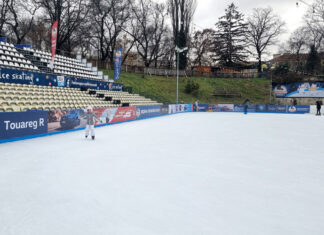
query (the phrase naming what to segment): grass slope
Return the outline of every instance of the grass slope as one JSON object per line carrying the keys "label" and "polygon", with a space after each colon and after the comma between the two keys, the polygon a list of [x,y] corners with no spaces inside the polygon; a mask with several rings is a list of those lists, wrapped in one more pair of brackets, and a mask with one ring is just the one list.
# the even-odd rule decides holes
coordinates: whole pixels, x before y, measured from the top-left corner
{"label": "grass slope", "polygon": [[[270,81],[266,79],[255,78],[251,79],[209,78],[196,77],[190,78],[181,77],[179,80],[179,103],[194,103],[194,101],[198,99],[200,103],[218,104],[223,103],[242,103],[246,98],[250,99],[251,103],[260,104],[264,104],[269,103],[269,97]],[[143,95],[148,98],[151,98],[165,104],[176,103],[176,77],[149,76],[145,76],[145,78],[140,74],[122,72],[121,78],[118,82],[122,83],[126,86],[129,86],[133,88],[133,93],[137,93]],[[238,89],[242,95],[242,97],[233,97],[211,96],[215,88]],[[186,83],[188,79],[193,79],[200,87],[198,95],[196,96],[184,93]],[[113,78],[113,71],[109,70],[105,70],[103,74],[107,75],[108,74],[110,78]]]}

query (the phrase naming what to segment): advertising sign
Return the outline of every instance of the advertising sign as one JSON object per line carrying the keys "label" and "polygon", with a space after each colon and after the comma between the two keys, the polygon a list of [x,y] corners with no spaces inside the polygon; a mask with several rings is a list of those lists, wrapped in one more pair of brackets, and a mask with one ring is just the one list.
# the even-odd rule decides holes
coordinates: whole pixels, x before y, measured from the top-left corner
{"label": "advertising sign", "polygon": [[288,106],[287,111],[289,113],[309,113],[310,111],[310,106],[304,106],[301,105],[297,106]]}
{"label": "advertising sign", "polygon": [[268,112],[277,113],[286,113],[287,111],[287,106],[285,105],[268,105]]}
{"label": "advertising sign", "polygon": [[193,110],[193,106],[190,104],[172,104],[174,105],[169,105],[169,114],[176,113],[187,112],[191,112]]}
{"label": "advertising sign", "polygon": [[58,31],[58,20],[56,20],[53,24],[51,28],[51,51],[52,55],[49,67],[52,69],[54,68],[54,59],[56,52],[57,39]]}
{"label": "advertising sign", "polygon": [[256,112],[268,112],[268,105],[259,104],[257,105],[256,106]]}
{"label": "advertising sign", "polygon": [[49,111],[48,114],[48,132],[54,132],[67,130],[76,129],[80,128],[85,127],[86,123],[85,112],[85,110],[81,109],[75,109],[71,110],[57,110]]}
{"label": "advertising sign", "polygon": [[0,68],[0,82],[24,84],[32,85],[49,86],[58,86],[65,87],[78,88],[85,87],[98,90],[103,90],[122,91],[124,84],[99,81],[90,80],[82,78],[64,76],[60,76],[49,74],[19,70],[4,68]]}
{"label": "advertising sign", "polygon": [[55,75],[33,72],[21,70],[16,70],[5,68],[0,68],[0,82],[24,84],[33,85],[52,86],[56,86],[57,84],[57,76]]}
{"label": "advertising sign", "polygon": [[207,112],[209,109],[209,105],[207,104],[200,104],[198,105],[199,107],[199,112]]}
{"label": "advertising sign", "polygon": [[155,116],[159,116],[161,114],[161,110],[160,105],[155,105],[151,106],[140,106],[136,107],[136,118],[140,119],[141,118],[146,118]]}
{"label": "advertising sign", "polygon": [[27,136],[29,136],[47,133],[47,111],[29,111],[27,112],[8,112],[0,113],[0,140],[13,138],[17,138]]}
{"label": "advertising sign", "polygon": [[67,77],[65,78],[66,82],[66,87],[77,88],[86,87],[91,89],[100,90],[101,90],[122,91],[123,87],[123,84],[106,82],[104,81],[97,81],[80,78],[74,77]]}
{"label": "advertising sign", "polygon": [[120,107],[118,108],[108,108],[94,109],[94,112],[96,116],[100,119],[100,123],[97,124],[105,124],[119,122],[125,121],[132,120],[136,118],[136,107]]}
{"label": "advertising sign", "polygon": [[26,48],[30,48],[33,47],[29,44],[19,44],[14,46],[17,48],[21,48],[20,49]]}
{"label": "advertising sign", "polygon": [[159,108],[161,108],[161,110],[160,114],[163,115],[170,113],[169,112],[169,105],[163,105]]}
{"label": "advertising sign", "polygon": [[116,109],[113,117],[110,122],[110,123],[121,122],[125,121],[132,120],[136,119],[136,107],[120,107]]}
{"label": "advertising sign", "polygon": [[274,95],[278,98],[291,98],[295,97],[314,98],[323,98],[324,96],[324,82],[303,82],[305,83],[300,83],[280,84],[273,84],[273,91]]}
{"label": "advertising sign", "polygon": [[65,87],[65,81],[64,76],[57,76],[57,86],[60,87]]}
{"label": "advertising sign", "polygon": [[121,70],[122,60],[122,48],[120,48],[116,50],[116,52],[114,60],[114,80],[116,80],[120,79]]}
{"label": "advertising sign", "polygon": [[208,108],[208,111],[211,112],[230,112],[234,111],[234,105],[232,104],[210,104]]}
{"label": "advertising sign", "polygon": [[[244,106],[246,105],[240,104],[238,105],[234,105],[234,111],[237,112],[244,112]],[[248,110],[246,111],[251,112],[256,112],[257,105],[251,104],[252,105],[248,105]]]}

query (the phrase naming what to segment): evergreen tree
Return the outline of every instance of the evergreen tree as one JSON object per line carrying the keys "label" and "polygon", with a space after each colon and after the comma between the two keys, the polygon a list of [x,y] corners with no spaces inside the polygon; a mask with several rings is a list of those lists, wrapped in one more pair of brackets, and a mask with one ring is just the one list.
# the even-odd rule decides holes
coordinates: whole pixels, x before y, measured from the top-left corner
{"label": "evergreen tree", "polygon": [[310,52],[308,56],[306,64],[306,68],[308,72],[313,73],[319,69],[320,65],[320,58],[317,51],[316,50],[315,45],[312,45],[310,48]]}
{"label": "evergreen tree", "polygon": [[225,66],[232,67],[239,63],[244,61],[247,57],[246,45],[246,41],[245,41],[247,29],[247,25],[244,21],[244,15],[238,11],[236,6],[232,2],[225,11],[225,15],[219,18],[219,20],[216,24],[216,32],[214,37],[215,51],[215,59]]}

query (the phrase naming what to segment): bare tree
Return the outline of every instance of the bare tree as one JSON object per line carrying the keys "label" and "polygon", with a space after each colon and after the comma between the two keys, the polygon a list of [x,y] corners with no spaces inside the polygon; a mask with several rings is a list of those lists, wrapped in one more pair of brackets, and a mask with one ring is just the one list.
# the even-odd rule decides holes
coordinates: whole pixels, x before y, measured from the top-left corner
{"label": "bare tree", "polygon": [[277,42],[278,36],[284,32],[284,28],[285,24],[280,17],[273,13],[273,10],[270,8],[258,8],[254,9],[253,13],[248,19],[248,24],[247,39],[250,46],[253,47],[258,58],[258,70],[261,71],[262,60],[262,56],[266,51],[268,47],[276,44]]}
{"label": "bare tree", "polygon": [[316,51],[319,51],[324,49],[324,44],[323,46],[324,38],[324,2],[321,0],[316,0],[315,3],[310,6],[306,13],[304,17],[305,28],[307,37],[308,46],[310,47],[314,45]]}
{"label": "bare tree", "polygon": [[160,43],[161,43],[167,31],[166,21],[167,11],[165,5],[163,4],[154,3],[150,0],[139,0],[139,4],[137,5],[132,4],[132,8],[133,18],[131,22],[131,26],[129,30],[125,30],[129,35],[133,37],[137,51],[144,63],[145,67],[149,67],[152,62],[163,56],[160,52],[162,52]]}
{"label": "bare tree", "polygon": [[192,54],[193,60],[193,64],[197,66],[210,66],[212,62],[213,41],[212,39],[215,32],[213,29],[203,29],[205,30],[195,32],[191,41]]}
{"label": "bare tree", "polygon": [[[174,40],[174,45],[180,48],[189,47],[190,33],[190,29],[193,18],[196,9],[197,3],[196,5],[196,0],[168,0],[169,6],[169,10],[171,18]],[[180,69],[186,69],[187,63],[187,52],[185,52],[180,54],[179,59],[179,65]]]}
{"label": "bare tree", "polygon": [[94,33],[96,42],[93,43],[96,47],[100,53],[99,56],[100,60],[103,61],[109,59],[110,63],[113,63],[114,54],[117,44],[118,37],[119,37],[130,18],[130,13],[129,0],[92,0],[92,6],[93,8],[91,14],[93,23]]}
{"label": "bare tree", "polygon": [[169,42],[172,42],[172,33],[170,28],[167,28],[166,32],[161,41],[159,44],[159,48],[154,58],[154,64],[155,68],[159,67],[168,68],[172,68],[173,55],[175,54],[173,44]]}
{"label": "bare tree", "polygon": [[159,59],[159,64],[158,66],[162,68],[172,69],[175,63],[174,64],[174,59],[175,49],[173,43],[169,43],[173,41],[173,38],[171,30],[167,30],[166,34],[163,39],[160,48],[161,53],[160,51],[161,56]]}
{"label": "bare tree", "polygon": [[[60,55],[65,51],[71,53],[77,44],[76,39],[79,36],[75,36],[78,32],[88,30],[85,23],[89,21],[88,14],[90,9],[90,4],[89,0],[33,0],[35,5],[36,4],[42,9],[44,17],[46,17],[44,23],[47,23],[49,27],[52,25],[55,20],[59,20],[58,29],[57,50]],[[80,29],[83,28],[83,30]]]}
{"label": "bare tree", "polygon": [[291,52],[291,53],[296,55],[296,66],[295,70],[296,72],[301,69],[300,58],[300,53],[307,48],[307,32],[305,27],[300,27],[294,31],[288,41],[288,45]]}
{"label": "bare tree", "polygon": [[4,30],[7,22],[8,21],[9,11],[9,4],[10,0],[2,0],[0,3],[0,37],[2,37],[6,35]]}
{"label": "bare tree", "polygon": [[24,40],[27,34],[31,31],[35,18],[35,14],[38,9],[38,6],[31,4],[31,2],[27,0],[28,1],[14,0],[10,0],[9,5],[9,13],[10,15],[7,24],[9,26],[8,29],[13,35],[15,39],[15,43],[17,44],[21,44]]}
{"label": "bare tree", "polygon": [[25,42],[32,44],[35,49],[49,51],[51,46],[50,42],[51,32],[49,29],[48,25],[43,23],[44,21],[43,16],[38,16],[34,21],[31,26],[30,30],[27,34],[25,38]]}

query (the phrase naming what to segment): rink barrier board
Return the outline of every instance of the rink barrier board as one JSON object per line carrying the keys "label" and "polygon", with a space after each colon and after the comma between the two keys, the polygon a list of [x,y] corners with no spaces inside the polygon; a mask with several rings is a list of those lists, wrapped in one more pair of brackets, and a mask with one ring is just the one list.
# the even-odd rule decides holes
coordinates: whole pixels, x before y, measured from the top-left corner
{"label": "rink barrier board", "polygon": [[[49,125],[54,122],[50,119],[50,114],[55,113],[56,116],[60,118],[63,116],[68,116],[72,119],[76,114],[79,120],[86,110],[78,109],[73,110],[64,110],[42,111],[10,112],[0,113],[0,131],[2,126],[6,125],[5,120],[1,117],[9,116],[13,116],[21,118],[22,122],[26,122],[25,117],[31,115],[34,117],[34,120],[26,120],[34,122],[39,118],[40,114],[47,116],[46,125],[48,126],[39,133],[38,132],[31,135],[32,132],[24,132],[18,136],[14,136],[9,133],[10,138],[0,137],[0,143],[3,143],[16,141],[34,138],[64,133],[81,130],[85,128],[85,122],[82,126],[80,122],[78,127],[68,127],[63,129],[61,125],[56,129],[50,129]],[[95,114],[97,111],[97,115],[102,121],[102,114],[106,111],[112,111],[113,116],[110,117],[110,121],[106,123],[99,123],[94,126],[99,127],[104,126],[139,120],[170,115],[169,113],[166,113],[166,105],[160,106],[153,105],[155,106],[145,106],[129,107],[107,108],[102,108],[94,109]],[[153,109],[157,110],[151,115],[145,116],[140,115],[136,116],[136,110],[138,109],[147,110]],[[178,111],[172,114],[182,113],[182,111]],[[69,113],[73,113],[73,115],[69,115]],[[57,125],[59,121],[55,121]],[[191,106],[189,103],[187,107]]]}
{"label": "rink barrier board", "polygon": [[[0,113],[0,143],[10,142],[58,134],[81,130],[85,128],[85,124],[81,125],[81,124],[77,127],[71,127],[66,129],[58,128],[50,131],[49,126],[51,122],[49,114],[53,112],[60,112],[64,114],[71,112],[78,112],[80,116],[84,110],[78,109],[80,110],[66,110],[44,111],[33,111]],[[100,127],[110,125],[139,120],[144,120],[150,118],[158,117],[180,113],[189,112],[193,112],[195,107],[190,104],[180,104],[182,105],[145,106],[110,108],[102,108],[94,109],[95,112],[99,112],[101,121],[105,119],[102,115],[107,111],[111,111],[109,119],[112,120],[105,123],[100,123],[95,127]],[[3,132],[4,125],[8,125],[8,121],[6,117],[15,116],[13,120],[18,120],[18,122],[22,122],[29,125],[29,122],[36,122],[40,117],[44,117],[44,115],[48,117],[47,122],[44,122],[47,128],[39,130],[39,132],[34,132],[34,131],[18,133],[18,137],[11,133],[5,135]],[[205,109],[205,112],[234,112],[238,113],[240,111],[235,111],[235,105],[230,104],[220,105],[205,105],[199,105],[200,112]],[[262,112],[260,110],[257,112],[249,112],[252,113],[258,113],[303,114],[298,112]],[[137,110],[153,110],[149,115],[147,111],[143,116]],[[306,111],[311,109],[309,106],[302,106]],[[291,107],[297,107],[295,106],[287,106],[286,111]],[[26,117],[33,116],[33,118],[26,120]],[[166,107],[170,108],[167,114],[166,112]],[[114,115],[119,116],[116,120]],[[157,111],[160,107],[160,112]],[[228,110],[224,110],[225,107]],[[80,119],[79,115],[77,119]]]}
{"label": "rink barrier board", "polygon": [[[304,105],[271,105],[255,104],[251,104],[253,105],[248,105],[248,109],[247,112],[250,113],[270,113],[285,114],[283,113],[292,114],[304,114],[312,112],[310,106]],[[244,112],[244,105],[240,104],[216,104],[218,105],[212,104],[199,104],[199,112]],[[195,104],[194,106],[194,111],[195,109]]]}
{"label": "rink barrier board", "polygon": [[[36,138],[49,136],[67,133],[83,130],[86,128],[84,127],[81,128],[73,129],[55,132],[49,132],[37,135],[33,135],[15,138],[9,139],[5,139],[1,140],[0,138],[0,144],[5,143],[14,142],[24,140],[32,139]],[[154,116],[143,118],[135,119],[121,122],[117,122],[105,124],[96,125],[95,128],[98,128],[113,125],[127,123],[137,121],[142,121],[148,119],[163,117],[178,114],[180,114],[180,111],[179,113],[167,114],[160,115],[158,116]]]}

